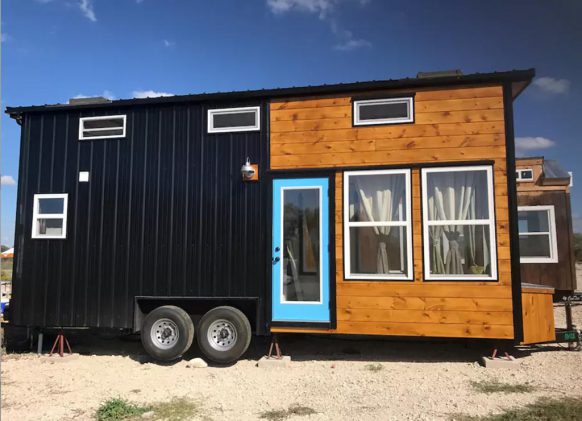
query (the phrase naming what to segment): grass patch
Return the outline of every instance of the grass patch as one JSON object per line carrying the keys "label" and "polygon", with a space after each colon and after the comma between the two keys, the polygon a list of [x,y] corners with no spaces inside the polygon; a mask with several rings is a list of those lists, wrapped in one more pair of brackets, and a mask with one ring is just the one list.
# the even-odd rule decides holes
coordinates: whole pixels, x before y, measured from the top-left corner
{"label": "grass patch", "polygon": [[115,399],[110,399],[103,403],[98,409],[96,415],[97,420],[102,421],[114,421],[127,419],[133,417],[141,416],[143,413],[148,412],[151,408],[136,405],[128,402],[127,400],[119,398],[113,398]]}
{"label": "grass patch", "polygon": [[453,416],[452,420],[459,421],[554,421],[575,421],[581,419],[582,409],[582,398],[569,398],[555,399],[543,398],[534,403],[518,409],[512,409],[500,414],[490,415],[480,417],[462,416]]}
{"label": "grass patch", "polygon": [[296,404],[290,406],[287,410],[272,410],[263,412],[259,415],[261,419],[266,419],[270,421],[278,421],[283,420],[291,416],[306,416],[316,414],[316,411],[309,407]]}
{"label": "grass patch", "polygon": [[528,384],[512,384],[499,382],[495,380],[490,381],[482,381],[478,382],[472,381],[471,384],[474,389],[479,392],[488,394],[495,393],[528,393],[533,391],[536,389],[534,387]]}
{"label": "grass patch", "polygon": [[189,420],[194,416],[200,414],[200,408],[198,404],[185,398],[175,398],[167,402],[163,402],[147,406],[142,406],[131,403],[124,399],[118,398],[107,400],[97,410],[96,417],[98,421],[108,421],[131,420],[139,419],[145,412],[153,412],[152,416],[147,418],[150,420],[167,420],[176,421]]}
{"label": "grass patch", "polygon": [[169,402],[161,403],[154,405],[152,409],[155,415],[153,419],[163,419],[175,421],[179,421],[191,419],[191,417],[200,413],[200,409],[199,405],[185,398],[175,398]]}
{"label": "grass patch", "polygon": [[384,369],[384,367],[382,364],[378,363],[374,364],[367,364],[365,367],[365,369],[369,371],[376,372],[380,371]]}

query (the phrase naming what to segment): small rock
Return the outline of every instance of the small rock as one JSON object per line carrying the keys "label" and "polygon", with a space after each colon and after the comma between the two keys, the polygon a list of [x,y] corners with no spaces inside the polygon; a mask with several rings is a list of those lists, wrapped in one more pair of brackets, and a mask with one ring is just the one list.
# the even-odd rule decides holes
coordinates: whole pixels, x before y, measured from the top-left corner
{"label": "small rock", "polygon": [[204,368],[208,367],[208,365],[203,359],[199,358],[194,358],[189,361],[187,367],[194,368]]}
{"label": "small rock", "polygon": [[141,418],[146,419],[153,418],[155,415],[154,411],[147,411],[141,415]]}

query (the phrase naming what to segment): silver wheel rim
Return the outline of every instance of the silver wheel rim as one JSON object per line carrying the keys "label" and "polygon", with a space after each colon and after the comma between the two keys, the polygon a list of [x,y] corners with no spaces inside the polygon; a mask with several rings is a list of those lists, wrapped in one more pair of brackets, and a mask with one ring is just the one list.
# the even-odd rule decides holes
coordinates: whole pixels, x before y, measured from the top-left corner
{"label": "silver wheel rim", "polygon": [[163,349],[167,349],[171,348],[175,345],[179,338],[179,330],[177,324],[173,321],[166,318],[156,320],[151,329],[150,334],[151,339],[154,345],[159,348]]}
{"label": "silver wheel rim", "polygon": [[231,349],[235,346],[238,337],[236,328],[230,321],[223,319],[218,319],[210,324],[207,333],[207,339],[212,348],[219,351],[227,351]]}

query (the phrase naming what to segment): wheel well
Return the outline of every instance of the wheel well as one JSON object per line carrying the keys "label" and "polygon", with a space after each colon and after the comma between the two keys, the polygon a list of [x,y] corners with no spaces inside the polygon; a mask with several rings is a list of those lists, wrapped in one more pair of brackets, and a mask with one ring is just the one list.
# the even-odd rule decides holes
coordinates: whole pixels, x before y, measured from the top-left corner
{"label": "wheel well", "polygon": [[140,332],[144,316],[156,308],[165,305],[173,305],[181,308],[187,312],[192,316],[201,316],[213,308],[221,306],[231,306],[236,308],[243,312],[248,319],[255,333],[257,329],[257,323],[258,299],[254,298],[200,298],[178,297],[136,297],[134,308],[134,332]]}

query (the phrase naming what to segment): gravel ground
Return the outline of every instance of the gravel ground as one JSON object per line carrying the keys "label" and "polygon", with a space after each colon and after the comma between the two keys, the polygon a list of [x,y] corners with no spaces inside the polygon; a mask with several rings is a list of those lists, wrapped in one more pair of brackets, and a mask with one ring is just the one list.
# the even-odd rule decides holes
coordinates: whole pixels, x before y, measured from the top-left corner
{"label": "gravel ground", "polygon": [[[490,352],[493,345],[481,342],[453,341],[436,342],[338,339],[297,335],[280,338],[283,351],[293,357],[292,367],[272,370],[257,368],[256,361],[268,346],[261,337],[254,341],[246,358],[229,367],[188,368],[185,360],[169,366],[145,362],[139,342],[100,339],[89,341],[87,337],[72,337],[74,350],[80,354],[63,359],[32,354],[9,354],[2,357],[2,420],[44,420],[91,419],[100,403],[112,397],[122,397],[138,403],[150,404],[178,397],[186,397],[200,403],[202,412],[199,418],[219,420],[257,420],[264,411],[285,409],[294,404],[308,406],[318,413],[307,416],[293,416],[289,419],[320,420],[431,420],[448,419],[453,414],[481,415],[531,403],[540,397],[582,396],[582,352],[572,352],[555,345],[539,347],[514,353],[522,361],[518,369],[485,369],[476,363],[480,356]],[[485,394],[474,391],[470,381],[496,380],[513,384],[529,384],[535,387],[535,392],[524,394]],[[564,325],[563,306],[556,306],[556,326]],[[574,308],[575,321],[582,327],[582,303]],[[369,370],[370,363],[382,365],[379,371]],[[187,359],[198,356],[194,351]]]}

